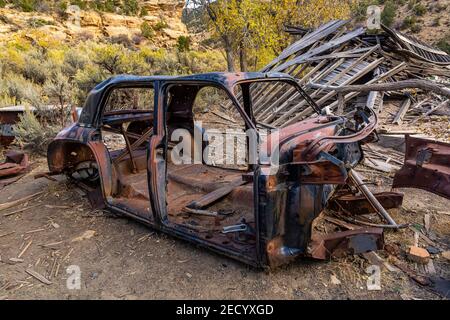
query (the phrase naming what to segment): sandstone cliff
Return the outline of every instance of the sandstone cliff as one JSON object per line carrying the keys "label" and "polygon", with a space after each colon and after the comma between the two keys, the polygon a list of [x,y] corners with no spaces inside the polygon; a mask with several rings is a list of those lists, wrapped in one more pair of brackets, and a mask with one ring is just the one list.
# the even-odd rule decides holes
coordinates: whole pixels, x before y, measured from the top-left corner
{"label": "sandstone cliff", "polygon": [[[141,8],[145,8],[146,15],[140,16],[129,16],[113,13],[90,10],[82,10],[69,6],[63,15],[53,12],[23,12],[10,7],[0,8],[0,42],[6,41],[18,32],[37,30],[50,34],[62,41],[67,41],[90,38],[100,40],[104,38],[121,37],[125,36],[131,39],[139,37],[141,43],[153,45],[160,47],[168,47],[173,46],[179,36],[189,35],[186,27],[182,22],[182,12],[185,0],[151,0],[140,2]],[[152,36],[145,39],[142,35],[142,27],[144,23],[153,28]]]}

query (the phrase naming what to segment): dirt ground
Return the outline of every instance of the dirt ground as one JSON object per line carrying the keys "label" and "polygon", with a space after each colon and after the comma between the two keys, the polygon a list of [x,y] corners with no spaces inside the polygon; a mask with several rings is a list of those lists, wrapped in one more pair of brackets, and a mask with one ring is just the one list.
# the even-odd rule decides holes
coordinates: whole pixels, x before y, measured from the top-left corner
{"label": "dirt ground", "polygon": [[[273,271],[259,271],[240,263],[164,235],[131,220],[117,217],[105,211],[92,211],[85,195],[61,176],[55,182],[44,178],[34,179],[35,174],[46,170],[45,158],[34,158],[34,169],[19,181],[4,188],[0,193],[0,204],[9,201],[44,190],[42,195],[26,203],[0,212],[0,299],[442,299],[442,295],[436,294],[412,281],[404,272],[381,271],[381,291],[368,291],[367,286],[367,275],[364,271],[370,264],[358,255],[325,262],[303,260]],[[432,213],[431,228],[433,237],[441,249],[449,250],[450,244],[450,201],[420,190],[405,189],[405,200],[402,209],[391,210],[392,216],[400,222],[415,222],[423,225],[424,213]],[[386,231],[386,243],[399,243],[403,249],[414,242],[413,232],[408,229],[397,232]],[[81,271],[81,289],[70,290],[67,286],[67,268],[72,265],[79,266]],[[449,279],[449,262],[439,254],[434,254],[433,259],[437,274]],[[27,273],[28,268],[50,279],[51,284],[42,283]],[[89,230],[96,231],[94,236],[83,240],[73,241]],[[408,263],[411,268],[421,271],[420,267],[413,263]],[[29,208],[21,212],[13,213],[21,208]],[[366,172],[366,177],[373,178]]]}

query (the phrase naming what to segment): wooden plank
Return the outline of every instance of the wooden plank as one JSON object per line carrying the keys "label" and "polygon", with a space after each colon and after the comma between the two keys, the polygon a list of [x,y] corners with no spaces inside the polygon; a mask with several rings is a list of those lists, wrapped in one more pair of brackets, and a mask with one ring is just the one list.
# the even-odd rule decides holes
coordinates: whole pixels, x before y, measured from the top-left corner
{"label": "wooden plank", "polygon": [[46,278],[42,275],[31,269],[26,269],[26,273],[27,273],[36,279],[43,283],[47,285],[51,285],[52,283],[51,281]]}
{"label": "wooden plank", "polygon": [[19,213],[23,212],[30,209],[37,207],[42,205],[43,204],[39,204],[35,205],[26,207],[10,212],[4,214],[3,216],[6,217]]}
{"label": "wooden plank", "polygon": [[26,246],[24,248],[19,254],[17,257],[19,260],[23,255],[28,249],[32,243],[34,241],[30,240]]}
{"label": "wooden plank", "polygon": [[316,30],[302,38],[287,48],[277,57],[268,64],[262,69],[262,72],[266,72],[272,70],[275,65],[282,61],[286,59],[290,56],[301,50],[302,50],[326,37],[331,34],[335,31],[343,26],[348,23],[348,21],[340,20],[336,20],[322,25]]}
{"label": "wooden plank", "polygon": [[399,110],[394,119],[392,123],[395,124],[399,125],[402,124],[403,118],[409,109],[411,105],[411,99],[412,98],[408,97],[402,103]]}
{"label": "wooden plank", "polygon": [[1,204],[0,205],[0,211],[3,210],[10,208],[25,202],[35,197],[44,193],[44,191],[41,191],[25,197],[9,202]]}
{"label": "wooden plank", "polygon": [[203,196],[199,199],[193,201],[187,205],[188,208],[195,209],[202,209],[222,198],[229,194],[233,189],[237,187],[247,183],[247,182],[242,180],[242,177],[239,178],[222,187],[215,190]]}
{"label": "wooden plank", "polygon": [[[291,115],[295,113],[300,107],[306,104],[306,101],[301,101],[303,102],[289,110],[275,121],[268,123],[276,126],[282,124],[285,126],[297,121],[306,115],[310,114],[312,109],[313,108],[309,107],[298,114],[292,119],[288,119]],[[344,85],[351,83],[357,80],[375,68],[384,61],[384,57],[371,62],[367,67],[360,71],[349,79],[344,82]],[[320,106],[327,101],[336,94],[335,91],[331,91],[323,97],[319,99],[316,103]],[[348,102],[347,96],[344,96],[344,100]],[[317,95],[314,94],[309,95],[313,98]],[[336,100],[336,105],[339,102]],[[331,110],[331,104],[330,107]]]}
{"label": "wooden plank", "polygon": [[417,122],[417,121],[426,117],[430,115],[437,110],[441,108],[449,103],[450,99],[447,99],[447,100],[434,107],[423,115],[417,118],[412,121],[413,124]]}
{"label": "wooden plank", "polygon": [[363,253],[362,256],[369,262],[373,265],[376,265],[380,267],[384,267],[386,269],[391,272],[399,272],[400,270],[387,262],[376,253],[372,251],[371,252]]}
{"label": "wooden plank", "polygon": [[[376,77],[366,83],[367,84],[372,84],[386,79],[400,72],[406,68],[407,64],[403,62],[395,67]],[[361,93],[358,92],[352,92],[345,95],[346,102],[347,101],[355,97]],[[336,101],[331,104],[328,106],[332,109],[337,107],[338,103],[337,101]]]}
{"label": "wooden plank", "polygon": [[198,209],[194,209],[187,207],[186,207],[182,209],[184,212],[191,214],[194,214],[204,216],[213,217],[217,217],[218,215],[218,213],[213,211],[203,210]]}
{"label": "wooden plank", "polygon": [[[272,112],[294,94],[296,93],[296,89],[292,87],[286,91],[280,98],[273,102],[271,101],[270,106],[266,107],[267,102],[261,105],[257,110],[255,114],[257,120],[265,122],[264,117],[265,117]],[[305,81],[309,81],[310,77],[328,62],[325,60],[321,62],[311,70],[300,80],[300,84]]]}
{"label": "wooden plank", "polygon": [[273,72],[281,72],[292,65],[301,63],[305,62],[309,58],[319,54],[336,47],[351,40],[352,39],[364,33],[366,29],[362,28],[358,28],[353,31],[346,34],[338,38],[328,42],[294,59],[288,61],[272,69]]}

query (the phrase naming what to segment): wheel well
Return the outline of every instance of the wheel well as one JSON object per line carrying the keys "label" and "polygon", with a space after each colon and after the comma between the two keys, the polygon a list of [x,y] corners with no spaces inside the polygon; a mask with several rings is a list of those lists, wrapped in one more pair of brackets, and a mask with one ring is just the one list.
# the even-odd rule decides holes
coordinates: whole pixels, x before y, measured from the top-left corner
{"label": "wheel well", "polygon": [[79,163],[85,161],[96,161],[94,154],[88,145],[73,141],[61,140],[56,140],[51,143],[48,148],[47,154],[48,164],[50,172],[58,172],[69,171],[73,168]]}

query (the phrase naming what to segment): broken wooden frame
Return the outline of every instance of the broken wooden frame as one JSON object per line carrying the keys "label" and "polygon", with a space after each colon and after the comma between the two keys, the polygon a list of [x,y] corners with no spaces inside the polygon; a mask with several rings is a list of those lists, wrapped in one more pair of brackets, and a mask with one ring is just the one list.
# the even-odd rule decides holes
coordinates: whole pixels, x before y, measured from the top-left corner
{"label": "broken wooden frame", "polygon": [[[419,40],[383,26],[383,30],[377,34],[368,34],[364,28],[357,28],[350,31],[346,29],[349,21],[337,20],[326,23],[315,30],[300,29],[303,32],[293,32],[303,36],[287,48],[276,58],[263,68],[262,72],[278,71],[287,73],[298,79],[299,84],[306,85],[306,92],[316,101],[317,105],[328,112],[342,114],[353,111],[358,107],[365,106],[381,112],[384,92],[388,88],[396,91],[407,88],[417,88],[427,90],[433,90],[445,96],[450,91],[444,86],[424,79],[431,76],[438,76],[448,80],[450,76],[450,70],[444,67],[450,65],[450,56],[440,50],[430,47]],[[272,126],[286,126],[311,116],[313,111],[302,97],[282,87],[268,90],[266,86],[262,85],[255,92],[255,117],[258,122]],[[400,123],[409,106],[405,103],[395,122]],[[291,26],[288,30],[297,30]]]}

